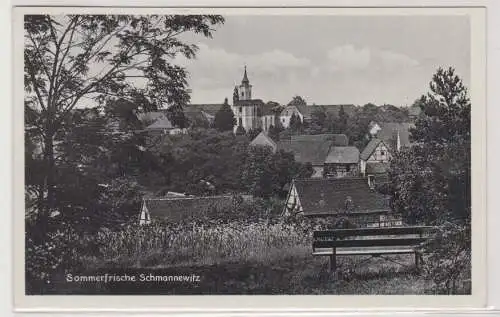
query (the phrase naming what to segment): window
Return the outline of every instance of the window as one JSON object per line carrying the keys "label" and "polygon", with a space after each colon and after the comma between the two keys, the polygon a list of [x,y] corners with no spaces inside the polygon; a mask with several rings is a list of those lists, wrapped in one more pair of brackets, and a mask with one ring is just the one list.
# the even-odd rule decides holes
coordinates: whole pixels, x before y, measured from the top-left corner
{"label": "window", "polygon": [[242,118],[239,118],[239,125],[242,126]]}
{"label": "window", "polygon": [[385,151],[383,150],[382,149],[380,153],[383,157],[385,155]]}
{"label": "window", "polygon": [[368,175],[368,183],[370,188],[373,189],[375,186],[375,179],[374,175]]}
{"label": "window", "polygon": [[239,110],[240,114],[242,111],[242,107],[240,105]]}

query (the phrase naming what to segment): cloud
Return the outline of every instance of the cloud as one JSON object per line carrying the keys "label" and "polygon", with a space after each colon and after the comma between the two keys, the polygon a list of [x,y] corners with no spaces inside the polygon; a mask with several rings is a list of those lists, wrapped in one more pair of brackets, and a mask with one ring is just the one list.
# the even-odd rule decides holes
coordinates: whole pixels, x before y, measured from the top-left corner
{"label": "cloud", "polygon": [[361,48],[357,48],[352,45],[344,45],[333,48],[327,52],[328,68],[332,71],[336,72],[362,70],[368,69],[370,68],[380,70],[396,70],[409,67],[414,67],[419,65],[418,61],[404,54],[391,51],[365,47]]}
{"label": "cloud", "polygon": [[174,61],[175,64],[186,67],[190,75],[190,84],[204,89],[209,88],[215,88],[230,87],[235,83],[240,81],[242,76],[243,66],[247,64],[250,80],[251,82],[253,77],[270,77],[276,80],[287,80],[290,74],[296,71],[308,71],[311,64],[310,59],[298,57],[288,52],[276,49],[256,54],[240,54],[220,48],[212,48],[204,44],[200,44],[198,53],[195,59],[189,60],[181,56],[177,57]]}
{"label": "cloud", "polygon": [[335,47],[327,52],[327,55],[329,62],[330,69],[334,71],[346,71],[350,70],[363,69],[367,67],[370,63],[371,59],[371,51],[367,48],[357,49],[351,45],[345,45],[343,46]]}

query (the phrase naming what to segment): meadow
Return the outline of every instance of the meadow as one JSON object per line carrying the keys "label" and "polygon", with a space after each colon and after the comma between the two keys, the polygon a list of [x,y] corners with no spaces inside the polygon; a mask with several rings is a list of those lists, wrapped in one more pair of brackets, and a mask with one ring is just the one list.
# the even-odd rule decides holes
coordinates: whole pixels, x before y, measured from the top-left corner
{"label": "meadow", "polygon": [[97,275],[107,273],[126,274],[152,273],[156,275],[197,275],[201,280],[193,283],[179,282],[123,283],[67,283],[63,273],[53,277],[51,289],[58,293],[73,294],[354,294],[432,294],[432,282],[425,279],[413,266],[413,255],[402,255],[394,258],[400,265],[378,258],[365,262],[366,257],[340,257],[338,274],[332,274],[329,270],[328,257],[312,257],[310,231],[305,226],[295,223],[261,221],[253,223],[232,222],[223,224],[180,226],[151,225],[142,227],[130,226],[118,231],[102,231],[92,236],[94,254],[82,257],[80,274]]}

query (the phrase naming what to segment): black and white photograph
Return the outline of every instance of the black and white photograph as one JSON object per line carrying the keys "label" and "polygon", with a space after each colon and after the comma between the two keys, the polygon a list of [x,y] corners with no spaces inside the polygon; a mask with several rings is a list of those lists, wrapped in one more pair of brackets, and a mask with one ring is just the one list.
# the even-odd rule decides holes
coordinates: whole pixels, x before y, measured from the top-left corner
{"label": "black and white photograph", "polygon": [[472,275],[472,222],[483,211],[472,208],[474,168],[471,161],[474,136],[470,114],[483,105],[473,103],[471,20],[468,14],[354,14],[226,14],[152,12],[147,14],[40,13],[23,15],[24,115],[24,295],[472,295],[475,281]]}

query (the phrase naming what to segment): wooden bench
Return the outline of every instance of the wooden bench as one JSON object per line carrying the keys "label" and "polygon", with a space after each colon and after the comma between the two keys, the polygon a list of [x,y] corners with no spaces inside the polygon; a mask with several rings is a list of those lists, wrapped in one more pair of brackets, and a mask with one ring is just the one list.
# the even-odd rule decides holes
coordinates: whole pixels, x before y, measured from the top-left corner
{"label": "wooden bench", "polygon": [[337,268],[336,256],[365,255],[369,255],[372,257],[377,257],[383,255],[408,254],[415,254],[415,265],[418,270],[419,263],[422,259],[422,255],[417,251],[417,247],[428,238],[434,227],[426,226],[410,226],[406,227],[394,227],[372,228],[348,229],[341,229],[318,231],[314,231],[313,236],[313,256],[330,256],[330,269],[335,272]]}

